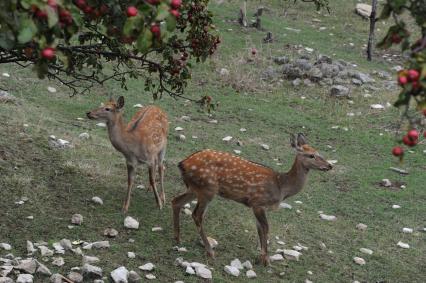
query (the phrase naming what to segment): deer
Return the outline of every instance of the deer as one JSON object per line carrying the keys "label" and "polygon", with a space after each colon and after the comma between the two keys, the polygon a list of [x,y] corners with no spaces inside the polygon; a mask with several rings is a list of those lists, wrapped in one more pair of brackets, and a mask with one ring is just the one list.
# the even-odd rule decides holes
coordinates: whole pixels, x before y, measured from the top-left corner
{"label": "deer", "polygon": [[[167,137],[169,128],[168,119],[166,113],[158,107],[153,105],[142,107],[132,118],[128,124],[124,122],[123,117],[124,97],[120,96],[116,101],[112,98],[101,106],[86,113],[89,119],[102,120],[106,122],[109,138],[114,148],[118,151],[122,153],[126,160],[128,180],[127,193],[123,206],[123,212],[127,213],[129,208],[132,188],[135,180],[136,168],[141,164],[146,164],[148,167],[149,180],[158,208],[161,209],[165,203],[164,180],[164,172],[165,170],[164,161],[167,143]],[[160,195],[158,192],[155,181],[157,170],[159,174]]]}
{"label": "deer", "polygon": [[269,227],[266,215],[266,209],[271,208],[276,209],[283,200],[300,192],[304,186],[310,170],[330,171],[333,166],[319,154],[317,150],[307,144],[305,136],[301,133],[291,136],[290,143],[296,154],[292,167],[288,172],[280,173],[264,165],[247,160],[229,153],[207,149],[193,153],[178,164],[183,181],[187,188],[186,192],[174,198],[172,202],[174,237],[176,242],[180,244],[180,214],[182,206],[197,198],[197,204],[193,211],[192,216],[208,256],[214,258],[215,254],[206,236],[203,226],[203,220],[208,205],[216,195],[241,203],[252,209],[256,220],[256,225],[261,247],[260,262],[265,266],[269,264],[267,244]]}

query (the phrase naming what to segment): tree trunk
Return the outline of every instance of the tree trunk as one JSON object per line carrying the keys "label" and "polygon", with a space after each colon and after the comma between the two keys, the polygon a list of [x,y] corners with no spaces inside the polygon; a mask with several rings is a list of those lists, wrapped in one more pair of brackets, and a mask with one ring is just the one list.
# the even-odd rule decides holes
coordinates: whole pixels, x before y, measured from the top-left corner
{"label": "tree trunk", "polygon": [[373,47],[374,39],[374,32],[375,30],[376,16],[377,0],[372,0],[372,11],[370,17],[370,27],[368,43],[367,52],[367,60],[370,61],[372,60]]}
{"label": "tree trunk", "polygon": [[247,0],[244,0],[242,7],[240,9],[239,22],[243,27],[247,27],[248,23],[247,25]]}

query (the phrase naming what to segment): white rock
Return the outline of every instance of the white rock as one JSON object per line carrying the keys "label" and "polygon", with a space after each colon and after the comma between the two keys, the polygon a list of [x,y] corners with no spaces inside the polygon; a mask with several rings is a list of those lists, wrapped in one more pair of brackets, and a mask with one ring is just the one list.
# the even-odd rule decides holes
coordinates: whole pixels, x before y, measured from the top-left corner
{"label": "white rock", "polygon": [[136,188],[139,189],[145,189],[145,185],[141,184],[139,186],[138,184]]}
{"label": "white rock", "polygon": [[80,134],[79,133],[79,138],[82,139],[89,139],[90,137],[90,135],[88,133],[84,132]]}
{"label": "white rock", "polygon": [[227,274],[237,277],[239,276],[240,272],[238,268],[232,266],[226,265],[224,268],[224,270]]}
{"label": "white rock", "polygon": [[62,239],[61,241],[60,239],[60,243],[59,241],[60,245],[64,248],[63,249],[67,250],[71,250],[72,248],[72,244],[70,240],[66,239]]}
{"label": "white rock", "polygon": [[102,269],[99,267],[85,263],[82,268],[83,275],[87,275],[89,277],[96,277],[101,278],[102,276]]}
{"label": "white rock", "polygon": [[248,130],[245,128],[240,128],[240,132],[246,132]]}
{"label": "white rock", "polygon": [[56,254],[64,254],[65,252],[64,248],[62,246],[59,242],[56,242],[52,244],[52,245],[54,249]]}
{"label": "white rock", "polygon": [[305,47],[305,50],[310,53],[314,51],[314,49],[313,48]]}
{"label": "white rock", "polygon": [[409,244],[399,241],[397,244],[397,246],[398,246],[405,249],[409,249],[410,248]]}
{"label": "white rock", "polygon": [[177,250],[179,252],[187,252],[188,250],[184,247],[178,247]]}
{"label": "white rock", "polygon": [[290,204],[283,202],[282,201],[279,205],[280,208],[288,209],[292,209],[292,206]]}
{"label": "white rock", "polygon": [[49,86],[48,85],[47,90],[51,93],[56,93],[57,92],[56,88]]}
{"label": "white rock", "polygon": [[45,246],[38,246],[39,250],[40,250],[41,254],[43,257],[47,256],[51,256],[55,253],[54,252]]}
{"label": "white rock", "polygon": [[285,242],[283,241],[277,241],[277,244],[281,245],[285,245]]}
{"label": "white rock", "polygon": [[296,200],[298,201],[294,201],[294,203],[299,204],[304,204],[302,203],[304,202],[300,201]]}
{"label": "white rock", "polygon": [[219,73],[220,73],[221,76],[229,76],[230,73],[228,69],[224,68],[221,68]]}
{"label": "white rock", "polygon": [[191,275],[195,274],[195,270],[190,266],[187,266],[186,269],[185,273],[186,271],[186,273]]}
{"label": "white rock", "polygon": [[77,225],[81,225],[83,222],[83,216],[80,214],[74,214],[71,219],[71,223]]}
{"label": "white rock", "polygon": [[9,79],[10,75],[10,74],[5,72],[1,74],[3,75],[1,76],[8,77]]}
{"label": "white rock", "polygon": [[139,104],[134,104],[133,107],[136,108],[141,108],[144,106],[142,104],[138,103]]}
{"label": "white rock", "polygon": [[369,18],[372,12],[372,6],[367,4],[359,3],[357,4],[355,9],[356,13],[365,18]]}
{"label": "white rock", "polygon": [[10,244],[4,243],[0,243],[0,248],[5,250],[7,251],[12,249],[12,246]]}
{"label": "white rock", "polygon": [[248,261],[243,262],[242,265],[245,269],[251,270],[253,267],[251,262],[247,260]]}
{"label": "white rock", "polygon": [[156,276],[152,274],[146,274],[145,277],[150,280],[156,279]]}
{"label": "white rock", "polygon": [[372,253],[374,252],[370,249],[364,248],[360,248],[360,252],[370,255],[374,254]]}
{"label": "white rock", "polygon": [[38,262],[37,261],[38,267],[36,271],[36,273],[45,275],[50,276],[52,275],[51,271],[44,265],[42,263]]}
{"label": "white rock", "polygon": [[99,262],[101,260],[97,257],[93,256],[89,256],[85,255],[82,260],[83,265],[86,264],[91,264]]}
{"label": "white rock", "polygon": [[175,127],[175,131],[183,131],[183,128],[181,127]]}
{"label": "white rock", "polygon": [[294,260],[298,261],[300,256],[303,255],[299,252],[294,250],[287,249],[284,249],[283,252],[285,258],[290,260]]}
{"label": "white rock", "polygon": [[338,163],[338,160],[327,160],[327,162],[331,164],[335,164]]}
{"label": "white rock", "polygon": [[153,227],[152,230],[152,232],[156,232],[161,231],[164,229],[161,227]]}
{"label": "white rock", "polygon": [[365,265],[366,263],[364,259],[359,257],[354,257],[353,259],[356,264],[361,265]]}
{"label": "white rock", "polygon": [[402,207],[399,205],[392,205],[393,210],[394,209],[398,209]]}
{"label": "white rock", "polygon": [[190,266],[194,268],[201,266],[206,267],[206,265],[198,262],[192,262],[191,261]]}
{"label": "white rock", "polygon": [[14,267],[16,270],[20,270],[25,272],[26,273],[32,274],[36,272],[37,266],[37,261],[31,258],[27,259],[20,261],[18,265]]}
{"label": "white rock", "polygon": [[64,265],[65,263],[63,258],[61,257],[55,257],[54,259],[53,257],[52,265],[59,266],[59,267]]}
{"label": "white rock", "polygon": [[265,150],[269,150],[270,149],[269,145],[265,144],[261,144],[261,148]]}
{"label": "white rock", "polygon": [[192,215],[192,211],[190,209],[186,208],[183,210],[184,214],[188,215]]}
{"label": "white rock", "polygon": [[78,117],[75,119],[79,121],[84,121],[84,118]]}
{"label": "white rock", "polygon": [[196,266],[195,271],[196,275],[202,278],[207,279],[212,279],[212,272],[208,268],[201,266],[197,267]]}
{"label": "white rock", "polygon": [[103,201],[100,197],[96,196],[92,197],[91,201],[95,204],[103,205]]}
{"label": "white rock", "polygon": [[34,218],[34,216],[30,215],[31,216],[27,216],[26,219],[33,220]]}
{"label": "white rock", "polygon": [[33,275],[29,274],[19,274],[17,279],[16,282],[17,283],[33,283]]}
{"label": "white rock", "polygon": [[320,218],[327,221],[335,221],[337,220],[336,216],[332,215],[320,214]]}
{"label": "white rock", "polygon": [[241,154],[241,150],[233,150],[235,154]]}
{"label": "white rock", "polygon": [[280,254],[275,254],[271,256],[270,255],[270,259],[272,262],[277,261],[283,261],[284,259],[284,257]]}
{"label": "white rock", "polygon": [[230,265],[236,268],[241,270],[245,268],[243,267],[241,261],[239,259],[235,259],[231,261]]}
{"label": "white rock", "polygon": [[149,262],[150,263],[147,263],[141,266],[139,266],[139,270],[140,269],[144,271],[152,271],[155,267],[155,265]]}
{"label": "white rock", "polygon": [[308,276],[309,275],[313,275],[313,272],[311,271],[307,271]]}
{"label": "white rock", "polygon": [[299,243],[296,244],[304,250],[308,250],[309,248]]}
{"label": "white rock", "polygon": [[247,278],[252,279],[252,278],[256,278],[257,277],[256,273],[252,270],[247,270],[246,274]]}
{"label": "white rock", "polygon": [[191,207],[190,203],[186,203],[184,206],[184,208],[190,209],[189,208]]}
{"label": "white rock", "polygon": [[124,226],[129,229],[138,229],[139,227],[139,222],[135,219],[130,216],[127,216],[124,221]]}
{"label": "white rock", "polygon": [[69,272],[67,276],[71,281],[75,283],[79,283],[83,282],[83,277],[80,273],[75,271],[70,271],[72,272]]}
{"label": "white rock", "polygon": [[218,120],[209,120],[209,123],[214,124],[218,124]]}
{"label": "white rock", "polygon": [[179,137],[180,140],[182,141],[186,140],[186,136],[182,134],[180,134]]}
{"label": "white rock", "polygon": [[111,272],[110,274],[113,281],[113,282],[118,283],[128,283],[129,271],[123,266],[120,267],[112,271]]}
{"label": "white rock", "polygon": [[129,274],[128,278],[129,282],[141,282],[142,278],[141,277],[136,271],[132,270],[129,273]]}
{"label": "white rock", "polygon": [[134,259],[136,256],[137,255],[133,252],[128,252],[127,254],[128,258]]}
{"label": "white rock", "polygon": [[356,225],[356,227],[358,230],[365,231],[368,227],[366,224],[360,223]]}
{"label": "white rock", "polygon": [[391,181],[388,179],[382,179],[381,184],[382,185],[385,187],[391,187],[392,185]]}
{"label": "white rock", "polygon": [[27,240],[26,243],[27,250],[28,254],[32,254],[38,250],[36,249],[35,249],[33,244],[32,242]]}
{"label": "white rock", "polygon": [[96,126],[104,128],[106,127],[106,123],[102,122],[98,123],[97,122]]}
{"label": "white rock", "polygon": [[231,140],[232,140],[233,137],[231,136],[227,136],[222,139],[222,140],[227,142]]}
{"label": "white rock", "polygon": [[297,245],[293,246],[293,249],[297,251],[302,251],[303,249],[303,248]]}
{"label": "white rock", "polygon": [[404,227],[402,230],[403,233],[409,233],[409,234],[413,233],[413,229],[411,228]]}

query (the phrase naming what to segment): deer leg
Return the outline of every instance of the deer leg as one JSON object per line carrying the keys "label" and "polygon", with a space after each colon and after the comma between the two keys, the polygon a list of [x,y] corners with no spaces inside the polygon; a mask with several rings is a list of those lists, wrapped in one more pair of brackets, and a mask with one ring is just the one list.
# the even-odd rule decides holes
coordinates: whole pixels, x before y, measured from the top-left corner
{"label": "deer leg", "polygon": [[211,198],[206,198],[204,195],[203,198],[198,198],[197,204],[193,212],[192,216],[197,227],[197,229],[204,244],[207,253],[210,257],[214,258],[214,252],[208,240],[203,228],[203,221],[206,210],[208,204],[211,200]]}
{"label": "deer leg", "polygon": [[178,244],[180,243],[180,212],[182,207],[187,203],[192,200],[196,198],[196,196],[193,192],[189,191],[186,192],[176,197],[172,200],[173,216],[174,235],[175,239]]}
{"label": "deer leg", "polygon": [[261,253],[260,257],[261,263],[265,266],[269,264],[269,260],[267,248],[267,242],[269,230],[268,222],[266,216],[265,210],[263,208],[259,207],[254,207],[253,210],[254,214],[256,218],[256,224],[260,240],[261,249]]}
{"label": "deer leg", "polygon": [[149,165],[149,179],[151,187],[153,191],[156,202],[160,210],[161,208],[162,210],[162,204],[159,196],[157,190],[155,182],[155,162],[154,165]]}
{"label": "deer leg", "polygon": [[130,204],[131,192],[135,177],[135,169],[133,165],[129,164],[127,164],[128,181],[128,185],[127,194],[123,207],[123,212],[127,214],[128,210]]}
{"label": "deer leg", "polygon": [[165,203],[165,195],[163,181],[164,183],[164,174],[165,168],[162,160],[161,160],[158,165],[159,176],[160,190],[161,190],[160,194],[160,198],[162,202],[163,206]]}

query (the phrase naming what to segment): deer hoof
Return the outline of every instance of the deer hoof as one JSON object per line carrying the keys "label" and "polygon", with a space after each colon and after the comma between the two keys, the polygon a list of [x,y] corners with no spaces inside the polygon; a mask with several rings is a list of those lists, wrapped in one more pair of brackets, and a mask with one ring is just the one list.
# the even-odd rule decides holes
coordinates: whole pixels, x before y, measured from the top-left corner
{"label": "deer hoof", "polygon": [[215,252],[212,250],[208,251],[207,250],[207,254],[210,258],[214,259],[215,257]]}
{"label": "deer hoof", "polygon": [[268,255],[261,255],[260,257],[260,261],[262,265],[267,266],[269,266],[270,262]]}

